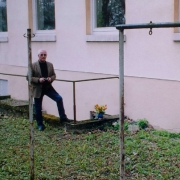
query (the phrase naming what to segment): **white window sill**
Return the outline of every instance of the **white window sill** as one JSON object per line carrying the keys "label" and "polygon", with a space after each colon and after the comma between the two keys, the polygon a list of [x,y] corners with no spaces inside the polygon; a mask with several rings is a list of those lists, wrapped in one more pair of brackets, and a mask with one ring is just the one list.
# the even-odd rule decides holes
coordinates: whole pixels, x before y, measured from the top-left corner
{"label": "white window sill", "polygon": [[6,32],[4,33],[5,32],[0,32],[0,42],[8,42],[8,34]]}
{"label": "white window sill", "polygon": [[[116,35],[86,35],[86,41],[89,42],[119,42],[119,35],[118,34]],[[126,35],[124,35],[124,42],[126,42]]]}
{"label": "white window sill", "polygon": [[35,34],[35,38],[34,36],[31,40],[33,42],[56,42],[56,35],[54,34]]}
{"label": "white window sill", "polygon": [[173,36],[173,41],[178,42],[180,42],[180,33],[174,33]]}

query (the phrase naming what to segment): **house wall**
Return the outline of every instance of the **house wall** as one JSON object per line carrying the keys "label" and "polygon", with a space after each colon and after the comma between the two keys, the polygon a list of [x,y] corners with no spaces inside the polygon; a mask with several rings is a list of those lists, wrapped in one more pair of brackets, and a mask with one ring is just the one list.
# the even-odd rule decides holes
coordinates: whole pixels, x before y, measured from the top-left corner
{"label": "house wall", "polygon": [[[179,49],[180,43],[173,41],[174,28],[162,28],[160,29],[153,29],[153,34],[149,36],[149,29],[129,30],[125,30],[126,39],[125,46],[125,112],[127,116],[136,120],[140,118],[146,118],[149,122],[157,127],[180,131],[179,114],[178,110],[179,106],[179,85],[180,75],[179,70],[180,64],[179,57],[180,53]],[[85,0],[80,0],[76,1],[72,0],[58,0],[56,3],[56,42],[32,42],[32,56],[33,62],[37,60],[37,51],[41,48],[47,50],[48,54],[47,60],[53,62],[57,75],[57,79],[68,79],[100,77],[119,74],[119,49],[118,42],[86,42],[87,23]],[[29,27],[28,12],[28,1],[18,0],[14,0],[13,3],[7,0],[8,20],[8,34],[9,42],[0,43],[0,72],[7,72],[21,73],[25,75],[27,71],[27,39],[22,36]],[[89,111],[93,109],[93,105],[97,103],[102,104],[108,104],[107,114],[119,114],[119,109],[118,100],[119,102],[118,79],[111,80],[82,83],[77,84],[77,118],[80,120],[89,118]],[[174,22],[174,1],[154,0],[137,0],[139,1],[126,0],[126,23],[130,24],[154,22]],[[10,94],[13,98],[22,99],[28,99],[27,87],[27,83],[24,78],[12,77],[6,76],[8,80]],[[72,97],[72,85],[56,81],[54,85],[58,91],[63,96],[66,110],[68,117],[73,118]],[[56,105],[45,97],[43,107],[48,113],[58,115]],[[0,75],[0,79],[5,79],[5,76]]]}
{"label": "house wall", "polygon": [[147,119],[155,128],[160,129],[165,129],[176,132],[180,132],[180,125],[179,121],[180,113],[179,109],[180,105],[180,85],[179,81],[160,80],[156,79],[145,78],[129,77],[125,77],[125,113],[127,116],[136,120],[139,119]]}
{"label": "house wall", "polygon": [[[174,28],[160,28],[158,29],[152,29],[153,33],[150,37],[149,33],[149,29],[135,30],[126,30],[127,41],[125,47],[125,74],[128,76],[143,77],[159,79],[172,80],[180,80],[179,66],[180,64],[179,58],[180,54],[179,47],[180,49],[180,43],[172,40]],[[135,2],[132,7],[131,0],[127,0],[127,12],[126,10],[127,18],[127,23],[147,23],[151,21],[154,22],[174,22],[174,6],[173,1],[149,1],[147,0]]]}

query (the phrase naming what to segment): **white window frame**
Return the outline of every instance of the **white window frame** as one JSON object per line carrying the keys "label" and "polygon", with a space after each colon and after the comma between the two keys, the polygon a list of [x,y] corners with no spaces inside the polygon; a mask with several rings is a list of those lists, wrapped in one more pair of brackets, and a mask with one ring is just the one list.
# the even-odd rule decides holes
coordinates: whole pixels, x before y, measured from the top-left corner
{"label": "white window frame", "polygon": [[97,21],[96,16],[97,18],[96,13],[96,0],[91,0],[91,25],[92,23],[91,30],[92,34],[96,34],[94,35],[98,34],[96,35],[101,34],[101,35],[103,34],[107,34],[105,35],[112,34],[110,35],[115,34],[113,35],[118,34],[118,29],[117,31],[115,27],[97,27],[96,24],[97,24],[96,21]]}
{"label": "white window frame", "polygon": [[35,35],[34,39],[33,37],[32,40],[33,41],[56,41],[56,36],[55,32],[57,31],[53,30],[38,30],[38,26],[37,22],[38,24],[37,17],[37,5],[36,1],[38,0],[32,0],[32,5],[33,9],[32,7],[33,11],[32,10],[33,14],[33,32]]}
{"label": "white window frame", "polygon": [[8,32],[0,32],[0,42],[8,42]]}
{"label": "white window frame", "polygon": [[[0,32],[0,42],[8,42],[8,31],[6,32]],[[7,0],[6,1],[6,12],[7,12]],[[6,14],[7,14],[7,13],[6,13]]]}

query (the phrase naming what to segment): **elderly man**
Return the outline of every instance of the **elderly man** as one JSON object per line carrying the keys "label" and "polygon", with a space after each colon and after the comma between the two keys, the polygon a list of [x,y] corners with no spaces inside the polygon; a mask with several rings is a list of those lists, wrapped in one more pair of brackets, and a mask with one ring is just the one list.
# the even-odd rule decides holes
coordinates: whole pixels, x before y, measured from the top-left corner
{"label": "elderly man", "polygon": [[46,95],[57,103],[57,106],[61,122],[69,122],[69,121],[65,113],[65,112],[63,104],[63,100],[61,96],[56,92],[52,85],[52,82],[56,79],[56,75],[54,71],[54,68],[52,63],[46,61],[47,55],[47,54],[46,50],[39,50],[38,53],[38,61],[32,64],[32,79],[33,89],[34,103],[35,101],[36,119],[39,131],[43,131],[45,127],[43,123],[42,112],[42,104],[43,96]]}

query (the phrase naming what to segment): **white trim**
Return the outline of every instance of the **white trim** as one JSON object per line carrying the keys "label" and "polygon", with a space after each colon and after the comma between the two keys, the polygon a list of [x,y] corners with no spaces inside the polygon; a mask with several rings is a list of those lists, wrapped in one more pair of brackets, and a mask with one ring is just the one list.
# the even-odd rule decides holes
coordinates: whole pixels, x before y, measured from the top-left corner
{"label": "white trim", "polygon": [[[86,41],[89,42],[119,42],[119,35],[86,35]],[[126,40],[126,35],[124,35],[124,43]]]}
{"label": "white trim", "polygon": [[34,36],[31,40],[33,42],[55,42],[56,40],[56,35],[54,34],[48,34],[42,33],[44,34],[37,34],[39,33],[35,34],[35,38]]}
{"label": "white trim", "polygon": [[0,42],[8,42],[8,33],[6,32],[0,32]]}
{"label": "white trim", "polygon": [[49,42],[53,42],[51,41],[55,42],[56,40],[56,35],[55,30],[38,30],[37,19],[37,13],[36,8],[37,10],[37,5],[36,0],[32,0],[33,18],[33,32],[35,35],[34,39],[33,37],[32,40],[34,42],[39,42],[37,41],[47,42],[45,41]]}
{"label": "white trim", "polygon": [[178,42],[180,42],[180,33],[173,33],[173,41]]}
{"label": "white trim", "polygon": [[37,7],[35,1],[37,0],[32,0],[32,7],[33,19],[32,17],[33,23],[33,31],[35,34],[37,27],[37,18],[36,20],[37,16],[36,9]]}

